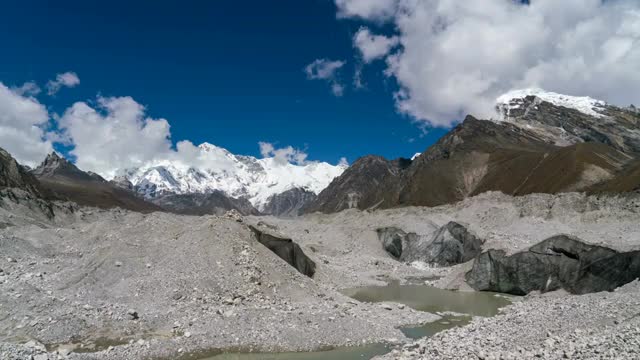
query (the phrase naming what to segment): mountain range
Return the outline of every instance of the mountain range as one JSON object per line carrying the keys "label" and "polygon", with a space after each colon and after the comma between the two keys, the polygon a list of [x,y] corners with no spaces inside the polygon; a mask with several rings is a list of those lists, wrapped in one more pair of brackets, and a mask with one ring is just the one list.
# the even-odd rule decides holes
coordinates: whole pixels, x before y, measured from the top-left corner
{"label": "mountain range", "polygon": [[412,159],[389,160],[374,156],[367,156],[359,159],[320,193],[317,199],[306,206],[305,211],[334,212],[349,208],[369,209],[402,206],[433,206],[455,202],[486,191],[498,191],[515,196],[533,193],[553,193],[573,191],[600,192],[622,192],[640,190],[640,114],[635,107],[621,108],[586,97],[573,97],[533,89],[507,93],[497,100],[495,119],[481,120],[469,116],[424,152]]}
{"label": "mountain range", "polygon": [[198,146],[204,166],[200,167],[189,166],[178,162],[163,162],[138,168],[124,170],[113,181],[123,187],[131,190],[146,199],[152,201],[167,195],[207,194],[219,191],[231,198],[248,200],[253,207],[260,211],[270,208],[269,204],[275,196],[292,189],[299,189],[316,194],[328,186],[332,179],[338,176],[346,169],[347,165],[333,165],[323,162],[309,162],[298,165],[273,157],[258,159],[251,156],[234,155],[225,149],[206,143]]}
{"label": "mountain range", "polygon": [[379,156],[369,155],[356,160],[351,166],[312,162],[295,165],[276,157],[259,159],[249,156],[235,155],[225,149],[206,143],[199,145],[201,166],[189,166],[177,161],[165,161],[125,170],[111,180],[94,173],[83,171],[56,153],[52,153],[35,169],[22,168],[4,149],[0,153],[0,188],[17,187],[48,200],[68,200],[82,205],[106,208],[119,207],[142,212],[165,211],[191,215],[220,214],[232,209],[244,214],[270,214],[280,216],[293,216],[316,211],[331,213],[350,208],[371,209],[404,206],[433,206],[455,202],[486,191],[498,191],[515,196],[533,193],[553,193],[579,191],[595,193],[636,191],[640,189],[640,111],[634,107],[621,108],[587,97],[574,97],[531,89],[511,92],[496,99],[496,118],[481,120],[470,115],[429,148],[408,158],[389,160]]}

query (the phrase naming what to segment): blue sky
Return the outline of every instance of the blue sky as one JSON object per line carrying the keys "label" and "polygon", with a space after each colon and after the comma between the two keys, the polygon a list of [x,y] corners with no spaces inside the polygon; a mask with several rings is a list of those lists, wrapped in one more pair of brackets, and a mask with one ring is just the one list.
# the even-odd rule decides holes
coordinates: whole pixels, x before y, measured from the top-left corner
{"label": "blue sky", "polygon": [[[280,146],[290,145],[307,151],[310,159],[336,163],[343,155],[351,162],[365,154],[379,154],[388,158],[407,157],[424,150],[444,133],[444,129],[429,130],[426,135],[410,117],[397,113],[392,94],[397,89],[396,80],[383,76],[384,63],[379,61],[363,68],[364,89],[356,89],[351,85],[356,61],[352,38],[363,22],[352,19],[336,19],[336,5],[331,0],[225,1],[60,1],[55,2],[23,0],[5,3],[0,16],[0,41],[3,53],[0,57],[0,81],[8,86],[17,86],[27,81],[34,81],[42,86],[56,74],[68,71],[76,72],[81,80],[80,86],[62,89],[52,98],[45,91],[36,96],[53,113],[61,114],[76,101],[94,101],[97,96],[129,96],[146,106],[149,117],[167,119],[171,125],[172,142],[187,139],[196,144],[207,141],[239,154],[259,155],[258,141],[267,141]],[[333,96],[326,82],[308,80],[303,68],[317,58],[343,59],[347,62],[338,75],[346,87],[342,97]]]}

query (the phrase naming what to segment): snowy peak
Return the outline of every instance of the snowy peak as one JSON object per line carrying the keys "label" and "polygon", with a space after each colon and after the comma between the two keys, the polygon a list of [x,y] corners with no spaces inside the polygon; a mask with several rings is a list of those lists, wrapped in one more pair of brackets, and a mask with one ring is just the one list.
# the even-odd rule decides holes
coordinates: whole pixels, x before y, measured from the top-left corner
{"label": "snowy peak", "polygon": [[549,92],[536,88],[514,90],[504,94],[497,98],[496,103],[496,109],[501,117],[505,119],[512,117],[512,113],[519,113],[527,108],[527,98],[534,98],[530,102],[535,106],[543,102],[547,102],[556,106],[577,110],[587,115],[599,118],[604,117],[602,112],[607,104],[603,101],[584,96],[585,97],[572,96]]}
{"label": "snowy peak", "polygon": [[187,165],[179,162],[163,161],[124,171],[118,178],[121,183],[126,184],[130,183],[135,191],[146,198],[151,199],[168,194],[208,194],[218,190],[230,197],[249,200],[251,204],[260,210],[267,204],[270,197],[294,188],[304,189],[317,194],[329,185],[331,181],[346,169],[346,165],[332,165],[322,162],[310,162],[300,165],[279,161],[275,158],[266,158],[260,159],[250,156],[235,155],[223,148],[204,142],[197,147],[198,151],[193,164]]}
{"label": "snowy peak", "polygon": [[586,142],[598,142],[606,144],[620,151],[628,153],[635,153],[640,152],[640,115],[632,108],[620,108],[589,97],[580,97],[564,95],[537,89],[527,89],[508,92],[497,99],[496,109],[498,113],[497,123],[506,122],[524,129],[543,141],[559,146],[566,146]]}

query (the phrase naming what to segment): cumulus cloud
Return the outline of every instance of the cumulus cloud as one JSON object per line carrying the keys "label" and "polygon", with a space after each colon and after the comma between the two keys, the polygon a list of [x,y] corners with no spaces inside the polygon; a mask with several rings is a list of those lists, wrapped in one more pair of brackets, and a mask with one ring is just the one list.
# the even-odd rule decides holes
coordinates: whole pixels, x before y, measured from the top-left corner
{"label": "cumulus cloud", "polygon": [[[168,165],[184,168],[195,168],[204,170],[227,171],[234,171],[237,165],[226,149],[207,143],[196,146],[189,140],[178,141],[174,149],[171,140],[170,123],[165,119],[155,119],[147,116],[145,107],[130,97],[98,97],[94,102],[77,102],[67,109],[56,121],[61,132],[52,134],[51,138],[55,137],[56,142],[63,142],[72,147],[70,154],[75,157],[76,163],[81,169],[95,172],[109,179],[121,174],[126,170],[140,167],[147,168],[162,165]],[[259,142],[260,150],[263,157],[275,158],[276,163],[284,165],[288,163],[302,165],[309,164],[307,152],[290,146],[279,148],[268,142]]]}
{"label": "cumulus cloud", "polygon": [[22,164],[33,167],[43,160],[45,156],[53,150],[51,141],[47,140],[45,130],[48,126],[49,116],[47,109],[34,98],[19,90],[11,89],[0,82],[0,146],[9,152]]}
{"label": "cumulus cloud", "polygon": [[304,70],[309,80],[322,80],[327,82],[330,84],[332,93],[336,96],[342,96],[344,93],[344,87],[340,82],[338,78],[338,71],[347,63],[339,60],[317,59],[306,66]]}
{"label": "cumulus cloud", "polygon": [[46,86],[49,95],[54,95],[63,87],[67,87],[71,88],[76,86],[80,84],[80,80],[76,73],[72,72],[64,72],[66,73],[57,74],[55,79],[48,82]]}
{"label": "cumulus cloud", "polygon": [[276,148],[272,143],[266,142],[259,142],[260,152],[264,158],[273,157],[276,162],[283,165],[288,163],[292,163],[300,165],[306,164],[308,155],[305,151],[288,146],[283,148]]}
{"label": "cumulus cloud", "polygon": [[67,109],[59,120],[58,124],[75,147],[69,152],[75,157],[77,165],[84,170],[89,170],[110,178],[114,176],[118,170],[134,167],[141,166],[151,161],[167,157],[171,151],[170,128],[168,121],[164,119],[153,119],[145,116],[145,107],[129,97],[98,97],[94,108],[85,102],[77,102]]}
{"label": "cumulus cloud", "polygon": [[369,63],[375,60],[383,57],[387,55],[391,49],[398,45],[400,39],[396,36],[389,37],[382,35],[373,35],[368,28],[362,26],[353,38],[354,47],[358,49],[365,63]]}
{"label": "cumulus cloud", "polygon": [[468,113],[483,117],[493,116],[493,108],[496,97],[512,89],[535,87],[571,95],[587,95],[621,105],[640,102],[640,3],[634,0],[603,1],[599,0],[531,0],[528,5],[517,1],[498,0],[474,1],[443,0],[335,0],[339,17],[354,17],[377,23],[386,22],[393,23],[400,46],[398,50],[386,56],[387,69],[385,73],[397,81],[399,89],[395,95],[396,103],[399,110],[431,126],[448,127]]}

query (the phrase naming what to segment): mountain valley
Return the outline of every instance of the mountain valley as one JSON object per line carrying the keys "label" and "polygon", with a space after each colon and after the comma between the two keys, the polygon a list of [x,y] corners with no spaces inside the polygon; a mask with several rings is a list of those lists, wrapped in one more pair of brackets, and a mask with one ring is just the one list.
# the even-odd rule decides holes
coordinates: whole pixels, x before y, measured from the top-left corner
{"label": "mountain valley", "polygon": [[[596,100],[530,90],[509,93],[497,100],[495,119],[482,120],[470,115],[430,147],[410,158],[390,160],[374,155],[363,156],[348,166],[315,162],[283,163],[275,156],[260,159],[238,155],[206,143],[198,147],[200,166],[164,161],[121,171],[111,178],[83,170],[54,151],[36,168],[23,167],[7,152],[0,149],[0,355],[4,359],[243,359],[260,358],[289,359],[307,355],[330,359],[525,359],[602,358],[631,359],[639,357],[640,231],[640,114],[634,107],[620,108]],[[426,307],[432,299],[414,300],[413,294],[439,293],[445,300],[436,307]],[[487,298],[487,308],[473,310],[468,300]],[[354,296],[356,290],[368,289],[367,298]],[[410,336],[416,328],[427,328],[418,336]],[[385,298],[390,286],[398,297]]]}

